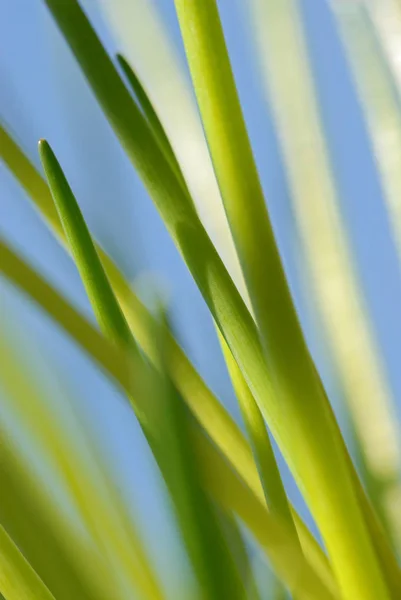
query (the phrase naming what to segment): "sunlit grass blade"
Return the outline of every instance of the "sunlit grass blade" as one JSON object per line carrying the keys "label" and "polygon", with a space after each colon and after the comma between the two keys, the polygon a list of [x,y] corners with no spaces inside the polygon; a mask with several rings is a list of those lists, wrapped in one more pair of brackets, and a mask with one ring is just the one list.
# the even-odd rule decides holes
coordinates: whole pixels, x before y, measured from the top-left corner
{"label": "sunlit grass blade", "polygon": [[0,524],[0,598],[4,596],[6,600],[55,600],[54,597],[26,560],[2,526]]}
{"label": "sunlit grass blade", "polygon": [[175,171],[178,177],[182,179],[184,187],[187,187],[180,167],[168,137],[152,104],[141,83],[133,69],[122,55],[118,54],[117,60],[134,92],[139,105],[148,121],[150,126],[172,167]]}
{"label": "sunlit grass blade", "polygon": [[192,444],[188,419],[190,418],[189,412],[170,379],[168,372],[169,339],[167,322],[162,314],[159,326],[155,332],[159,353],[158,377],[154,377],[149,370],[150,381],[148,389],[153,398],[152,405],[152,418],[147,429],[148,438],[170,494],[176,518],[189,556],[198,580],[201,597],[208,600],[218,600],[222,598],[245,599],[245,589],[223,534],[216,511],[205,491],[201,481],[196,456]]}
{"label": "sunlit grass blade", "polygon": [[[3,243],[0,243],[0,271],[15,285],[33,300],[104,369],[104,371],[117,381],[128,395],[132,395],[132,376],[127,371],[125,358],[117,348],[110,345],[94,327],[71,306],[46,282]],[[231,506],[226,496],[224,500],[226,509],[237,512],[256,537],[263,536],[264,542],[263,548],[269,558],[281,552],[275,546],[274,539],[278,529],[282,529],[268,514],[263,493],[251,452],[240,432],[194,370],[188,372],[193,378],[193,399],[195,403],[202,401],[204,395],[210,395],[221,409],[222,415],[231,426],[221,449],[238,472],[238,478],[234,476],[228,463],[220,458],[219,478],[222,486],[220,491],[235,484],[234,492],[237,496],[233,496]],[[294,517],[305,554],[310,564],[309,569],[320,582],[320,587],[329,590],[336,590],[328,562],[321,549],[295,511],[293,511]],[[200,452],[206,452],[213,463],[220,455],[207,439],[202,437],[198,444]],[[285,582],[289,577],[292,582],[292,563],[285,564],[285,554],[280,560],[284,565]],[[141,416],[146,412],[140,397],[131,397],[136,403],[136,412]],[[284,554],[290,545],[284,532],[279,540],[286,539],[282,546]],[[234,458],[237,445],[240,450],[239,456],[243,458],[236,467]],[[212,411],[209,419],[219,418],[219,412]],[[271,543],[266,543],[271,531],[276,533],[271,537]],[[153,343],[155,336],[150,333]],[[155,361],[158,353],[155,349]],[[237,498],[241,500],[238,506]],[[170,360],[174,359],[173,352]]]}
{"label": "sunlit grass blade", "polygon": [[[390,598],[389,582],[385,580],[359,501],[343,440],[305,342],[275,242],[244,121],[215,0],[174,0],[197,98],[228,218],[243,270],[271,371],[275,391],[282,407],[281,418],[286,421],[286,429],[293,436],[285,453],[322,534],[344,597],[350,600],[356,597],[363,599]],[[316,489],[316,476],[320,485]]]}
{"label": "sunlit grass blade", "polygon": [[[124,598],[123,587],[128,584],[131,589],[137,590],[144,599],[153,600],[162,600],[163,596],[141,540],[131,518],[127,518],[127,509],[121,499],[110,476],[102,466],[98,456],[94,456],[94,451],[81,432],[77,419],[64,420],[52,408],[51,400],[35,377],[33,364],[28,365],[22,358],[17,358],[14,348],[4,339],[0,339],[0,355],[2,359],[0,370],[0,386],[5,395],[2,405],[14,416],[21,428],[25,428],[24,437],[30,436],[55,474],[62,473],[61,487],[65,488],[65,494],[75,506],[84,526],[98,548],[99,553],[103,556],[107,567],[97,578],[103,578],[103,587],[108,588],[115,598]],[[65,406],[63,414],[71,412]]]}

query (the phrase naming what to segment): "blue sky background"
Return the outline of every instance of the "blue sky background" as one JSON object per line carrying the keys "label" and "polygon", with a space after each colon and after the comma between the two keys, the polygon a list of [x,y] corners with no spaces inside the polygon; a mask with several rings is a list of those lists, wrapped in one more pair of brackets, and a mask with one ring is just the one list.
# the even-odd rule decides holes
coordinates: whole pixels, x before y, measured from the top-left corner
{"label": "blue sky background", "polygon": [[[119,146],[60,35],[40,0],[0,0],[0,115],[38,166],[36,144],[39,137],[47,137],[52,144],[70,180],[93,232],[132,280],[145,271],[161,273],[171,292],[173,318],[179,338],[208,382],[238,417],[237,410],[207,310],[142,185]],[[366,129],[330,11],[325,0],[300,0],[312,65],[333,168],[365,299],[370,311],[395,397],[401,398],[401,285],[400,270],[382,201],[382,193]],[[96,431],[140,510],[153,514],[149,525],[154,532],[170,531],[158,494],[159,485],[152,469],[152,460],[134,419],[120,396],[76,349],[18,294],[0,281],[1,319],[26,329],[35,360],[51,361],[62,385],[67,386],[82,403],[82,419],[95,415]],[[334,404],[339,393],[316,326],[300,292],[301,273],[296,268],[297,242],[284,172],[272,122],[260,83],[250,29],[244,15],[245,0],[220,0],[219,5],[245,115],[277,235],[308,337]],[[90,309],[74,266],[37,217],[24,194],[4,166],[0,164],[0,232],[73,301],[90,316]],[[118,49],[101,16],[95,0],[85,0],[84,5],[110,52]],[[159,0],[160,8],[184,62],[184,58],[172,0]],[[290,479],[286,476],[294,499],[303,510]]]}

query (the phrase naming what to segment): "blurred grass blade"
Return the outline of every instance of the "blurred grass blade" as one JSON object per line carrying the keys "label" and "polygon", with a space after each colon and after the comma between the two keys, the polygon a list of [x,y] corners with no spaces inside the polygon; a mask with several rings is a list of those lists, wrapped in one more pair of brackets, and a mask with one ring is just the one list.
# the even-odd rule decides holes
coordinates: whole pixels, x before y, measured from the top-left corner
{"label": "blurred grass blade", "polygon": [[55,232],[59,235],[59,232],[62,231],[61,224],[58,218],[57,212],[51,200],[50,192],[46,183],[40,175],[34,165],[28,160],[23,151],[9,133],[0,120],[0,157],[18,180],[27,193],[32,199],[36,208],[40,214],[45,214],[47,219],[51,222]]}
{"label": "blurred grass blade", "polygon": [[[175,384],[196,417],[241,476],[248,484],[257,496],[263,498],[263,493],[250,450],[241,432],[226,410],[206,385],[173,337],[170,342],[172,375]],[[126,370],[122,367],[123,361],[112,353],[107,343],[89,324],[60,297],[35,273],[4,245],[0,243],[0,264],[6,275],[44,307],[53,318],[59,319],[63,328],[103,366],[110,362],[109,373],[127,385]],[[111,259],[97,246],[97,250],[136,340],[152,361],[158,356],[153,337],[154,321],[147,309],[139,300]],[[66,243],[63,230],[51,197],[48,187],[23,153],[3,129],[3,137],[7,143],[0,146],[0,152],[4,152],[6,160],[18,180],[28,193],[36,188],[42,191],[42,196],[31,196],[36,206],[51,228],[64,245]],[[325,572],[327,565],[320,549],[296,513],[293,514],[302,545],[308,553],[312,552],[317,561],[316,568]],[[57,315],[53,313],[58,306]],[[29,172],[29,178],[23,177]],[[13,161],[8,156],[15,157]]]}
{"label": "blurred grass blade", "polygon": [[169,491],[181,533],[198,580],[201,597],[207,600],[218,600],[222,598],[245,599],[245,590],[234,561],[231,555],[217,517],[216,511],[203,488],[199,474],[199,468],[192,445],[188,421],[189,413],[168,375],[168,337],[167,323],[163,314],[158,330],[155,334],[159,350],[159,364],[158,377],[154,377],[149,370],[150,384],[150,392],[153,396],[152,409],[152,419],[149,419],[148,438]]}
{"label": "blurred grass blade", "polygon": [[[129,395],[132,393],[132,377],[126,367],[126,360],[116,348],[110,345],[94,327],[72,307],[48,284],[3,243],[0,243],[0,270],[7,278],[37,303],[90,355],[101,365],[104,370],[116,380]],[[221,405],[213,398],[231,426],[222,450],[236,469],[235,459],[237,455],[234,451],[238,447],[242,459],[238,468],[239,480],[231,472],[229,464],[224,460],[220,460],[219,478],[222,486],[230,485],[233,480],[239,486],[241,502],[238,507],[234,496],[232,507],[225,497],[226,510],[240,511],[239,514],[256,537],[261,535],[268,539],[271,528],[275,532],[277,528],[274,519],[262,516],[267,513],[264,496],[250,450],[241,434]],[[305,554],[310,564],[309,569],[320,582],[324,589],[335,590],[335,586],[327,559],[309,531],[295,511],[293,510],[294,517]],[[202,383],[201,388],[197,385],[193,387],[193,400],[197,402],[202,400],[203,396],[211,393],[198,375],[194,382]],[[217,451],[203,435],[199,444],[199,450],[215,457],[214,461],[218,455]],[[272,537],[272,543],[264,543],[264,549],[269,557],[277,552]],[[146,411],[140,398],[134,398],[137,414],[141,415]],[[284,567],[286,576],[291,578],[292,567],[290,562]],[[213,421],[215,414],[213,410],[209,417]],[[196,371],[189,372],[194,378]],[[287,551],[288,541],[283,549]],[[155,336],[150,333],[153,343]],[[284,555],[280,560],[285,563]],[[174,352],[170,358],[174,361]],[[154,358],[157,360],[157,350]]]}
{"label": "blurred grass blade", "polygon": [[0,524],[0,599],[3,594],[6,600],[54,600],[54,597],[26,560],[2,526]]}
{"label": "blurred grass blade", "polygon": [[[379,597],[390,598],[390,590],[378,560],[359,502],[341,434],[308,351],[296,313],[274,238],[244,121],[215,0],[174,0],[196,94],[224,203],[266,352],[276,393],[282,406],[281,418],[286,421],[285,427],[293,436],[286,451],[291,460],[294,473],[315,518],[327,548],[344,597],[351,600],[356,597],[367,600]],[[315,487],[318,472],[319,490]],[[331,476],[336,472],[336,482]]]}
{"label": "blurred grass blade", "polygon": [[[70,497],[80,516],[83,524],[97,546],[100,554],[104,557],[107,567],[98,578],[102,577],[105,584],[116,599],[125,597],[119,585],[126,585],[139,592],[142,598],[150,600],[162,600],[164,596],[161,592],[145,551],[131,518],[126,518],[127,511],[110,477],[99,466],[80,431],[80,427],[75,419],[74,429],[68,427],[70,421],[54,413],[51,401],[36,380],[32,364],[28,365],[16,357],[12,345],[0,339],[0,355],[2,359],[0,370],[0,387],[6,394],[3,404],[16,419],[21,428],[26,427],[24,437],[31,437],[39,449],[43,451],[43,461],[48,463],[56,475],[62,473],[61,487],[65,487],[65,496]],[[64,411],[68,412],[64,405]]]}
{"label": "blurred grass blade", "polygon": [[129,83],[133,90],[137,100],[152,130],[171,165],[178,177],[182,179],[183,186],[186,188],[186,184],[180,167],[168,137],[160,120],[149,98],[136,74],[125,58],[121,55],[117,53],[117,60]]}
{"label": "blurred grass blade", "polygon": [[28,468],[21,459],[18,447],[1,425],[0,468],[1,494],[0,499],[0,521],[2,525],[31,566],[54,596],[60,600],[70,600],[74,597],[78,600],[105,600],[109,597],[107,591],[102,588],[103,579],[96,576],[96,570],[105,568],[95,551],[92,544],[83,536],[70,514],[67,518],[60,505],[56,507],[51,492],[43,480],[38,479],[32,471],[32,464]]}
{"label": "blurred grass blade", "polygon": [[[364,112],[383,186],[386,203],[398,251],[401,258],[401,115],[400,100],[395,81],[386,58],[385,49],[380,43],[380,34],[384,43],[391,44],[390,28],[401,31],[401,7],[395,2],[384,0],[380,6],[376,2],[347,6],[337,2],[332,4],[338,23],[338,28],[346,50],[362,108]],[[363,443],[363,449],[367,448],[367,461],[379,483],[381,498],[389,525],[390,535],[398,537],[398,546],[401,547],[401,521],[396,507],[401,501],[400,471],[399,428],[394,413],[394,408],[377,396],[376,403],[367,410],[363,404],[363,429],[356,424]],[[374,449],[374,456],[369,452],[369,448]],[[370,417],[367,422],[366,412]]]}
{"label": "blurred grass blade", "polygon": [[333,11],[337,18],[339,31],[343,41],[369,131],[385,194],[386,205],[390,218],[390,225],[393,229],[394,239],[401,259],[401,178],[400,174],[401,156],[401,108],[400,104],[401,78],[399,65],[401,18],[401,6],[398,0],[374,0],[355,6],[342,6],[337,3],[332,2]]}

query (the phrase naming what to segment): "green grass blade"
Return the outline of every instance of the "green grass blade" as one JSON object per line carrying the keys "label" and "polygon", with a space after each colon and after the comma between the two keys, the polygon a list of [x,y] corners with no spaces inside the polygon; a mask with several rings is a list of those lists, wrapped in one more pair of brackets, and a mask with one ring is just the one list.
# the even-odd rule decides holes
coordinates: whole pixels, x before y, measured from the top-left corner
{"label": "green grass blade", "polygon": [[92,240],[75,198],[56,158],[48,143],[43,139],[39,144],[39,152],[53,198],[76,264],[78,268],[92,305],[96,317],[102,330],[108,338],[115,342],[130,344],[132,339],[128,325],[115,297]]}
{"label": "green grass blade", "polygon": [[[300,486],[319,527],[345,598],[373,599],[379,597],[390,598],[390,590],[379,561],[359,501],[353,475],[341,435],[306,346],[274,239],[250,146],[230,64],[215,0],[175,0],[176,7],[197,98],[230,225],[243,269],[275,384],[275,390],[283,406],[282,418],[286,420],[286,431],[294,431],[290,447],[285,453]],[[308,471],[312,464],[316,470],[315,475]],[[319,491],[316,490],[316,476],[318,472]],[[331,476],[336,472],[336,482]]]}
{"label": "green grass blade", "polygon": [[54,597],[26,560],[2,526],[0,524],[0,598],[2,594],[8,600],[54,600]]}
{"label": "green grass blade", "polygon": [[179,527],[199,583],[202,599],[219,600],[223,598],[245,599],[245,591],[219,523],[216,512],[203,487],[199,474],[199,468],[192,444],[188,419],[189,413],[168,375],[169,338],[167,324],[163,319],[155,333],[159,350],[159,369],[157,378],[149,371],[151,389],[153,393],[152,416],[147,431],[151,446],[170,493]]}
{"label": "green grass blade", "polygon": [[[171,338],[171,369],[175,384],[196,417],[257,497],[263,498],[263,493],[251,452],[241,432],[228,413],[206,385],[186,356],[176,341]],[[128,385],[125,369],[121,368],[123,361],[111,352],[104,339],[45,282],[2,243],[0,243],[0,265],[7,276],[44,307],[51,316],[60,322],[63,328],[88,352],[104,367],[109,363],[109,372],[117,379]],[[41,177],[21,150],[3,128],[0,132],[5,143],[0,145],[0,152],[15,176],[31,197],[35,205],[51,229],[65,246],[66,242],[63,230],[51,197],[50,191]],[[148,357],[153,361],[158,357],[153,334],[154,320],[146,308],[139,300],[111,259],[97,246],[97,250],[136,340]],[[302,546],[307,554],[314,557],[313,561],[316,569],[330,579],[327,562],[321,550],[297,514],[293,513]],[[33,190],[40,190],[40,194],[33,194]]]}
{"label": "green grass blade", "polygon": [[186,184],[180,167],[168,137],[160,120],[149,98],[138,77],[126,59],[121,55],[117,53],[117,60],[135,94],[137,100],[155,136],[164,152],[166,157],[175,171],[178,177],[182,179],[183,186],[186,188]]}
{"label": "green grass blade", "polygon": [[[96,360],[104,370],[121,385],[129,396],[132,392],[132,377],[127,375],[124,357],[116,347],[111,346],[93,326],[72,307],[47,283],[3,243],[0,242],[0,270],[10,281],[30,297],[90,355]],[[207,454],[214,465],[216,459],[220,466],[218,478],[221,484],[221,491],[234,485],[231,507],[228,497],[224,496],[225,509],[237,512],[257,538],[261,536],[264,541],[263,548],[270,559],[280,550],[275,547],[275,534],[268,543],[270,532],[277,532],[277,524],[273,518],[266,518],[267,512],[263,493],[250,449],[227,413],[224,414],[233,428],[222,446],[229,458],[237,443],[241,450],[242,460],[238,469],[238,477],[233,475],[226,460],[220,459],[217,451],[205,437],[198,443],[199,451]],[[320,548],[298,515],[294,511],[294,516],[304,551],[308,559],[314,577],[321,581],[320,586],[332,591],[334,597],[335,586],[328,563]],[[278,541],[284,552],[280,562],[284,564],[283,578],[293,580],[291,561],[286,565],[285,554],[292,543],[288,544],[287,538],[284,533],[283,538],[279,536]],[[202,393],[208,389],[196,373],[196,376],[205,388],[193,387],[195,401],[202,401]],[[139,398],[133,398],[137,404],[136,409],[137,414],[142,415],[144,411]],[[212,421],[216,415],[213,411],[209,416]],[[218,407],[222,406],[214,399]],[[283,527],[279,523],[278,530]],[[196,371],[189,371],[194,375]],[[154,334],[152,338],[154,344]]]}

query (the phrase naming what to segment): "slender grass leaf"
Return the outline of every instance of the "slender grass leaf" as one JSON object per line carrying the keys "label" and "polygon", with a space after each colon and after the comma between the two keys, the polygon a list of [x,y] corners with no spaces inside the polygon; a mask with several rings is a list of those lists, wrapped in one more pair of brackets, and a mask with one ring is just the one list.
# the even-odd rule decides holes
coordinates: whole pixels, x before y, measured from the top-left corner
{"label": "slender grass leaf", "polygon": [[294,432],[286,456],[321,531],[344,597],[350,600],[356,597],[363,599],[390,598],[389,583],[385,580],[359,501],[343,440],[304,340],[275,241],[247,134],[215,0],[174,0],[197,98],[228,218],[251,297],[274,382],[274,390],[282,403],[281,417],[286,420],[286,430]]}
{"label": "slender grass leaf", "polygon": [[[277,126],[292,192],[294,207],[310,272],[308,298],[313,285],[332,353],[345,390],[350,410],[372,472],[376,471],[381,462],[381,449],[387,458],[396,451],[395,444],[383,442],[383,434],[387,429],[388,386],[366,317],[363,302],[358,290],[340,216],[315,95],[312,74],[308,65],[305,35],[301,26],[302,20],[296,3],[291,1],[279,4],[254,0],[249,5],[253,7],[255,26],[266,76],[264,79]],[[401,593],[399,571],[394,555],[383,548],[378,553],[385,552],[382,562],[390,579],[397,581],[397,595]],[[372,511],[368,508],[366,516],[370,529],[378,529]],[[293,97],[299,98],[297,104],[292,101]],[[369,427],[363,427],[368,417]],[[367,410],[367,402],[371,403]]]}
{"label": "slender grass leaf", "polygon": [[[397,445],[391,432],[386,440],[386,432],[394,428],[389,421],[388,409],[389,387],[366,315],[364,303],[359,292],[341,217],[338,210],[336,192],[328,159],[311,70],[309,66],[305,35],[298,3],[291,1],[278,3],[274,1],[252,0],[251,4],[257,40],[259,45],[267,95],[276,123],[292,193],[293,204],[309,270],[307,293],[310,299],[310,289],[314,290],[320,315],[339,378],[342,382],[349,408],[366,456],[371,474],[375,474],[376,481],[380,480],[379,472],[384,466],[399,463]],[[398,580],[396,596],[401,593],[398,567],[393,553],[381,548],[382,562],[390,579]],[[372,512],[369,508],[365,514],[370,528],[378,529]],[[356,7],[346,3],[352,14]]]}
{"label": "slender grass leaf", "polygon": [[116,342],[123,343],[127,345],[131,343],[131,335],[128,325],[115,297],[112,289],[103,268],[80,210],[69,185],[52,150],[45,140],[40,140],[39,145],[39,151],[52,195],[76,264],[79,270],[100,327],[107,337]]}

